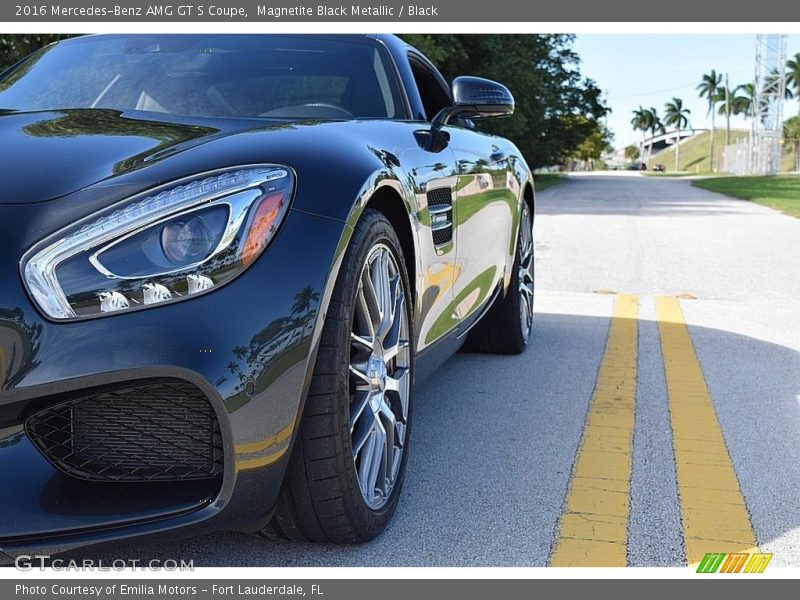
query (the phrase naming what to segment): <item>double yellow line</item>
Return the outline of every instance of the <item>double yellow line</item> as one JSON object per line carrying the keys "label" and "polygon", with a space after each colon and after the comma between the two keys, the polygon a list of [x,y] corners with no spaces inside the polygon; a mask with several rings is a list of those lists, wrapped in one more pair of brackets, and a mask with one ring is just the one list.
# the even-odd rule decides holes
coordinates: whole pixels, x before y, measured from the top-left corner
{"label": "double yellow line", "polygon": [[626,562],[631,467],[636,388],[638,339],[637,333],[638,313],[638,300],[636,296],[618,295],[615,300],[613,315],[605,348],[581,441],[577,452],[564,510],[560,523],[557,542],[550,560],[552,566],[624,566]]}
{"label": "double yellow line", "polygon": [[[618,295],[615,300],[609,333],[574,466],[550,561],[551,566],[626,566],[633,434],[635,415],[638,346],[638,296]],[[707,552],[757,551],[755,536],[703,374],[677,298],[660,297],[655,300],[667,388],[686,557],[689,564],[700,562]]]}
{"label": "double yellow line", "polygon": [[699,563],[707,552],[758,552],[756,538],[705,380],[683,317],[679,301],[674,298],[657,298],[656,307],[668,393],[676,467],[676,476],[680,497],[686,554],[689,564]]}

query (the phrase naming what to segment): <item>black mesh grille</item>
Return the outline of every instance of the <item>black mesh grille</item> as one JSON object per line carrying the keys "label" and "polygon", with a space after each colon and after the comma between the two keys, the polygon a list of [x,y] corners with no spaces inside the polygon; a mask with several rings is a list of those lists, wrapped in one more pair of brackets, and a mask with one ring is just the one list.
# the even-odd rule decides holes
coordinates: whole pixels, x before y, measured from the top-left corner
{"label": "black mesh grille", "polygon": [[119,390],[100,393],[62,403],[34,414],[26,422],[27,433],[33,442],[54,465],[69,475],[85,479],[105,481],[167,481],[212,478],[222,473],[223,465],[222,437],[214,410],[202,392],[194,386],[185,382],[161,380]]}
{"label": "black mesh grille", "polygon": [[433,230],[432,235],[434,244],[439,245],[444,244],[452,240],[452,226],[448,225],[447,227],[441,229]]}
{"label": "black mesh grille", "polygon": [[427,192],[427,199],[429,207],[448,205],[448,206],[452,204],[452,193],[451,188],[437,188]]}
{"label": "black mesh grille", "polygon": [[428,191],[427,195],[428,205],[429,209],[442,209],[442,207],[450,207],[451,210],[445,213],[447,220],[450,224],[445,227],[434,229],[432,233],[433,241],[435,245],[442,245],[452,241],[452,192],[450,188],[439,188]]}

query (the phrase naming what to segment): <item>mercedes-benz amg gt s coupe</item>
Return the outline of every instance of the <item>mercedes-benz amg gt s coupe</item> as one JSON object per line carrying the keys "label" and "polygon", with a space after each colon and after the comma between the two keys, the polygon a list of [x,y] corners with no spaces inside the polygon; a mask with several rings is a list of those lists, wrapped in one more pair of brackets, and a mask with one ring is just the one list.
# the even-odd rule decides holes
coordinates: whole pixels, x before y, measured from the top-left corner
{"label": "mercedes-benz amg gt s coupe", "polygon": [[135,536],[236,529],[307,541],[366,542],[384,530],[400,498],[412,435],[413,387],[460,348],[507,354],[523,352],[532,327],[534,289],[533,230],[534,190],[532,174],[514,143],[479,131],[480,119],[511,115],[515,101],[505,86],[479,77],[458,77],[449,85],[426,57],[395,36],[105,35],[71,38],[41,49],[0,75],[0,476],[0,547],[9,557],[33,549],[53,552]]}

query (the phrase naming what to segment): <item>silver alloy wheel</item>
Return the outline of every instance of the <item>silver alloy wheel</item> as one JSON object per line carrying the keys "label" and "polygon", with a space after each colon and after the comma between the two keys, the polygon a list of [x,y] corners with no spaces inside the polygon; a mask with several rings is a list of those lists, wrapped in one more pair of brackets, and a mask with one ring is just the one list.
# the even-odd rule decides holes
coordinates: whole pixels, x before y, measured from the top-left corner
{"label": "silver alloy wheel", "polygon": [[523,202],[518,247],[519,257],[518,276],[520,300],[520,325],[523,341],[527,344],[532,325],[534,306],[534,267],[532,223],[530,210],[527,203]]}
{"label": "silver alloy wheel", "polygon": [[350,386],[350,429],[353,457],[362,496],[370,509],[377,510],[384,506],[390,497],[400,470],[406,438],[410,389],[410,359],[409,330],[404,283],[392,252],[385,244],[378,243],[369,251],[361,272],[357,294],[351,335]]}

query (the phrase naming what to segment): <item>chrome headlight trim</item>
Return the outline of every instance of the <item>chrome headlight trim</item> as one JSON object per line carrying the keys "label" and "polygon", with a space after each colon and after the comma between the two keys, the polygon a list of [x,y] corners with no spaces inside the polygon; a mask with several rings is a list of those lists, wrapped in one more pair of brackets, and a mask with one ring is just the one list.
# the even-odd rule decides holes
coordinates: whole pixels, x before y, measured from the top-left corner
{"label": "chrome headlight trim", "polygon": [[[24,282],[37,307],[49,318],[60,321],[81,318],[72,308],[56,275],[58,266],[81,253],[95,250],[88,260],[99,273],[110,279],[132,279],[116,275],[104,267],[99,257],[105,251],[138,233],[180,215],[217,204],[224,204],[229,208],[228,221],[223,236],[215,250],[201,262],[181,267],[179,271],[190,269],[206,262],[230,246],[248,216],[248,210],[256,198],[247,192],[288,177],[291,187],[294,183],[292,171],[284,165],[264,164],[240,166],[205,172],[173,181],[124,200],[103,211],[101,216],[90,215],[56,232],[33,246],[21,259],[21,270]],[[293,189],[289,189],[287,203],[291,200]]]}

